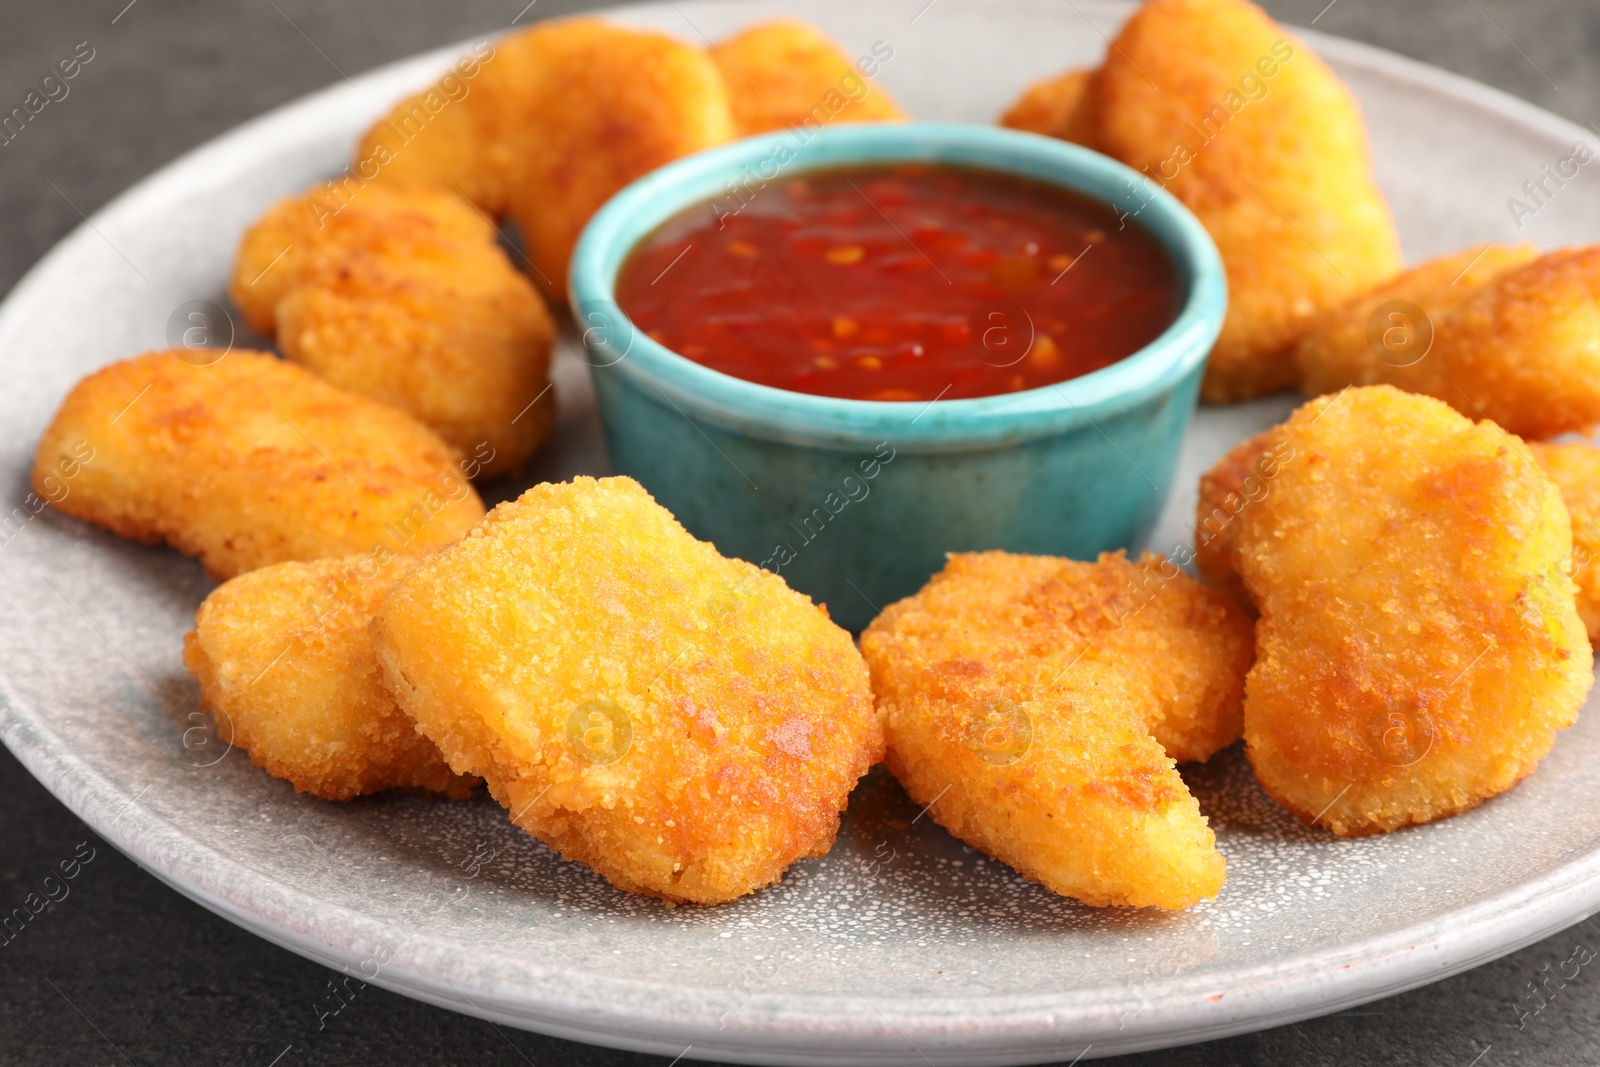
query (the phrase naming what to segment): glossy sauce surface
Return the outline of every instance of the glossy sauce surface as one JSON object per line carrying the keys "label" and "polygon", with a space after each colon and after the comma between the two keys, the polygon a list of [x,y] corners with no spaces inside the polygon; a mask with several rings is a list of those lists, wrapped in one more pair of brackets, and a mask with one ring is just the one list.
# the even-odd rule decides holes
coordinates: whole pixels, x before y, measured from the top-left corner
{"label": "glossy sauce surface", "polygon": [[1183,298],[1175,269],[1161,245],[1132,218],[1121,219],[1113,208],[1055,186],[979,169],[921,164],[806,173],[761,184],[754,181],[670,220],[635,249],[617,277],[617,303],[637,327],[674,352],[735,377],[795,392],[868,400],[925,401],[996,395],[1049,385],[1108,366],[1154,341],[1177,316]]}

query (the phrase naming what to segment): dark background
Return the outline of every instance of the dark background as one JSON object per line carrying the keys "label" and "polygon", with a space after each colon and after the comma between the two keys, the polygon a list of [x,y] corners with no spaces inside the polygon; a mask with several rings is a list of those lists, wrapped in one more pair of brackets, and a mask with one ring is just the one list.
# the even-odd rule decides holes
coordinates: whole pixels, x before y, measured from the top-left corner
{"label": "dark background", "polygon": [[[296,1066],[328,1064],[666,1065],[665,1059],[589,1047],[493,1026],[368,987],[321,1031],[313,1008],[333,973],[244,932],[171,891],[106,845],[0,748],[0,911],[10,910],[86,840],[98,851],[63,902],[52,905],[0,952],[0,1064]],[[8,291],[53,244],[125,187],[189,149],[250,117],[338,79],[435,46],[507,27],[527,0],[334,0],[211,0],[88,1],[0,0],[0,102],[19,102],[39,76],[86,37],[97,50],[64,99],[0,152],[0,291]],[[1320,1019],[1204,1045],[1101,1062],[1138,1067],[1159,1064],[1441,1065],[1449,1067],[1600,1063],[1600,978],[1586,969],[1519,1030],[1518,1014],[1538,1003],[1530,992],[1582,943],[1600,949],[1600,926],[1587,920],[1530,948],[1423,989]],[[1600,123],[1600,10],[1592,0],[1339,0],[1281,0],[1265,5],[1279,19],[1374,43],[1500,87],[1583,124]],[[594,6],[577,0],[536,0],[521,22]]]}

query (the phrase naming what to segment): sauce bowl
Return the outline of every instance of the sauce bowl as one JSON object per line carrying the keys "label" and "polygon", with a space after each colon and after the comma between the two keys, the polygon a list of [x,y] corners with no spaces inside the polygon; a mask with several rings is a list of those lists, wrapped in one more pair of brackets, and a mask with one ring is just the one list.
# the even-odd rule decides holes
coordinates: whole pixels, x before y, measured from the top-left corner
{"label": "sauce bowl", "polygon": [[[996,549],[1091,559],[1100,551],[1139,547],[1165,502],[1182,441],[1192,418],[1205,361],[1224,320],[1227,287],[1219,255],[1203,227],[1179,202],[1136,171],[1078,145],[996,127],[926,123],[848,125],[762,134],[680,160],[633,182],[605,204],[584,229],[570,265],[569,290],[615,472],[635,477],[696,536],[775,573],[826,606],[841,625],[858,631],[890,602],[917,591],[953,551]],[[1070,189],[1114,207],[1122,224],[1140,224],[1161,243],[1176,268],[1182,299],[1177,318],[1154,342],[1110,366],[1042,388],[972,399],[896,402],[845,399],[792,392],[733,378],[672,352],[638,330],[615,303],[614,282],[632,250],[662,224],[696,205],[723,215],[776,181],[814,170],[901,163],[947,164],[1010,173]]]}

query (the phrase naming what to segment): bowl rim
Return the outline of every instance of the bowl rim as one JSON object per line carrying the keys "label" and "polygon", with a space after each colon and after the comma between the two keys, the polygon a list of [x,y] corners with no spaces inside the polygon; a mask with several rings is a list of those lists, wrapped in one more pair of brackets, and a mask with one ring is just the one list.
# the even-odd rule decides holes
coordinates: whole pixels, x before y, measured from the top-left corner
{"label": "bowl rim", "polygon": [[[685,157],[644,175],[614,195],[591,219],[580,235],[569,268],[569,300],[586,359],[598,380],[606,370],[648,387],[678,411],[752,437],[843,448],[881,441],[946,448],[1000,443],[1061,433],[1117,414],[1177,388],[1202,367],[1222,326],[1227,304],[1226,275],[1217,249],[1200,221],[1157,182],[1109,157],[1070,142],[996,126],[958,123],[907,122],[903,123],[842,123],[813,130],[768,131]],[[675,353],[638,330],[615,302],[615,279],[634,247],[679,213],[725,196],[744,169],[771,162],[784,149],[793,158],[781,162],[769,182],[820,169],[902,162],[967,166],[1044,181],[1088,196],[1141,223],[1165,248],[1188,292],[1176,319],[1152,342],[1109,366],[1078,377],[1016,393],[935,401],[872,401],[798,393],[737,378]]]}

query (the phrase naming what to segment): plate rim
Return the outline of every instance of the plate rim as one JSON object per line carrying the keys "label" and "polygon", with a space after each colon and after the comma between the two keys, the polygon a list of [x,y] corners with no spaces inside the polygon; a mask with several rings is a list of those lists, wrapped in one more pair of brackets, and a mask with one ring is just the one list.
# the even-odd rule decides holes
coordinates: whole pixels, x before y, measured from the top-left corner
{"label": "plate rim", "polygon": [[[738,1025],[715,1031],[704,1025],[706,997],[648,982],[587,975],[507,954],[519,979],[516,990],[479,989],[464,973],[443,973],[453,940],[412,932],[420,960],[392,962],[372,983],[444,1008],[572,1040],[671,1056],[688,1043],[696,1059],[773,1064],[834,1062],[845,1053],[864,1063],[1034,1063],[1054,1059],[1092,1037],[1092,1058],[1204,1041],[1290,1023],[1403,992],[1485,963],[1580,921],[1600,907],[1599,841],[1527,883],[1359,943],[1228,972],[1253,987],[1269,1010],[1239,1008],[1212,997],[1216,977],[1166,981],[1159,1008],[1140,1011],[1141,1028],[1106,1030],[1132,998],[1126,985],[1106,991],[885,999],[866,1002],[859,995],[755,994],[738,1013]],[[347,943],[380,943],[405,928],[285,885],[182,833],[180,825],[161,818],[129,819],[141,794],[131,799],[47,729],[48,719],[0,674],[0,739],[41,784],[113,846],[182,895],[273,943],[328,966],[349,968],[363,957],[316,937],[317,930],[338,929]],[[289,131],[315,112],[349,113],[371,98],[391,101],[409,84],[422,84],[481,35],[384,64],[286,102],[193,147],[126,188],[68,233],[22,276],[0,304],[0,346],[62,261],[119,219],[175,197],[247,142],[255,155],[309,139]],[[1382,48],[1283,23],[1324,59],[1343,68],[1362,68],[1443,101],[1470,105],[1548,137],[1588,139],[1585,128],[1506,92]],[[647,0],[584,13],[626,20],[630,12],[662,10],[664,4]],[[1114,18],[1134,7],[1118,0],[1085,0],[1073,7]],[[1002,0],[1008,7],[1060,12],[1060,4],[1043,0]],[[251,887],[241,900],[219,889],[222,882]],[[969,8],[985,0],[944,0]],[[474,990],[469,998],[451,978]],[[607,1013],[606,1002],[628,1006]]]}

